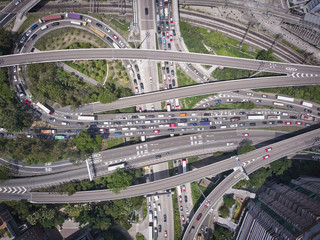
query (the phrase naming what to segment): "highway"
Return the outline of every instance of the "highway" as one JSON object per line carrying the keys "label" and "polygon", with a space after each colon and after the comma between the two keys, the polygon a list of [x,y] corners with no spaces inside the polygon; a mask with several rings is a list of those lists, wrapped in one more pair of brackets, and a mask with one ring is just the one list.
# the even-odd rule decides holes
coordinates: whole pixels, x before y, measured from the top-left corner
{"label": "highway", "polygon": [[301,77],[315,77],[320,76],[320,67],[316,66],[299,64],[273,62],[258,60],[205,54],[155,50],[135,49],[99,49],[81,49],[59,50],[28,53],[7,55],[0,57],[0,67],[4,67],[16,65],[22,65],[45,62],[67,61],[80,60],[112,59],[130,60],[132,59],[160,61],[164,61],[185,62],[196,63],[207,65],[214,65],[233,68],[286,74],[290,74],[294,73],[305,74]]}
{"label": "highway", "polygon": [[[195,181],[210,175],[215,175],[228,169],[232,169],[238,167],[234,156],[229,159],[202,167],[189,172],[164,179],[139,185],[131,186],[117,194],[114,193],[108,190],[102,190],[78,192],[71,196],[41,192],[31,193],[31,197],[30,201],[34,203],[61,203],[72,202],[76,203],[80,202],[103,201],[126,198],[148,194],[155,192],[172,188],[178,185],[182,185],[188,182]],[[265,151],[265,147],[257,149],[251,152],[239,156],[240,160],[244,166],[248,174],[271,162],[309,147],[319,144],[320,129],[316,129],[278,142],[270,145],[267,147],[272,147],[272,151],[268,160],[263,160],[262,156],[266,155]],[[222,196],[226,190],[232,186],[243,177],[239,171],[235,171],[228,178],[218,185],[215,189],[209,196],[213,203]],[[195,215],[203,210],[200,207]],[[192,226],[194,218],[188,226]]]}

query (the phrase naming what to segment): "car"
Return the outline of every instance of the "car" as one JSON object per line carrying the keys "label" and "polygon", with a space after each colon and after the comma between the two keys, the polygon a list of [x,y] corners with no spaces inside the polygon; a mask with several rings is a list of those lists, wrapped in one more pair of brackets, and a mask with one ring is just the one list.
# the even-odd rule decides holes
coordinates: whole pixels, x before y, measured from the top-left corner
{"label": "car", "polygon": [[201,218],[202,217],[202,213],[201,213],[197,216],[197,220],[198,222]]}
{"label": "car", "polygon": [[225,145],[229,146],[233,146],[234,144],[234,142],[227,142],[227,144]]}
{"label": "car", "polygon": [[138,81],[139,80],[141,80],[140,74],[137,74]]}
{"label": "car", "polygon": [[148,8],[145,8],[145,15],[148,15]]}
{"label": "car", "polygon": [[267,152],[272,151],[272,147],[268,147],[270,148],[266,148],[265,151]]}
{"label": "car", "polygon": [[26,39],[26,38],[27,37],[23,36],[20,41],[21,45]]}
{"label": "car", "polygon": [[101,28],[102,28],[102,24],[98,23],[96,23],[96,26],[100,27]]}
{"label": "car", "polygon": [[118,40],[118,37],[114,34],[112,35],[115,40]]}
{"label": "car", "polygon": [[312,113],[312,111],[308,109],[304,109],[304,111],[308,113]]}
{"label": "car", "polygon": [[64,116],[65,119],[69,119],[69,120],[73,118],[69,116]]}
{"label": "car", "polygon": [[249,96],[253,96],[253,93],[249,92],[245,93]]}
{"label": "car", "polygon": [[287,107],[292,109],[294,107],[291,105],[287,105]]}
{"label": "car", "polygon": [[167,230],[165,230],[164,235],[165,238],[167,238],[168,234],[167,235]]}
{"label": "car", "polygon": [[185,197],[185,201],[187,204],[188,200],[187,196],[185,196]]}
{"label": "car", "polygon": [[293,123],[291,122],[285,122],[286,125],[291,125]]}
{"label": "car", "polygon": [[257,104],[258,103],[262,103],[262,100],[258,99],[256,99]]}
{"label": "car", "polygon": [[245,137],[249,136],[249,133],[242,133],[242,136],[246,136]]}
{"label": "car", "polygon": [[167,21],[164,23],[166,24],[166,28],[169,28],[169,22]]}
{"label": "car", "polygon": [[265,155],[264,157],[263,155],[263,160],[267,159],[271,156],[269,155]]}
{"label": "car", "polygon": [[283,124],[283,121],[279,120],[281,121],[277,121],[278,124]]}
{"label": "car", "polygon": [[170,17],[170,22],[172,25],[173,21],[173,17]]}
{"label": "car", "polygon": [[138,84],[136,79],[133,80],[135,86],[136,85],[137,87]]}
{"label": "car", "polygon": [[263,121],[262,124],[266,124],[265,125],[269,123],[267,121]]}
{"label": "car", "polygon": [[100,128],[99,131],[100,132],[102,133],[106,132],[106,128]]}
{"label": "car", "polygon": [[110,32],[110,29],[107,27],[105,27],[105,30],[108,32]]}
{"label": "car", "polygon": [[27,37],[31,35],[32,31],[33,30],[28,30],[26,33],[26,35]]}
{"label": "car", "polygon": [[299,125],[303,125],[303,123],[299,121],[298,121],[294,124]]}
{"label": "car", "polygon": [[173,41],[173,37],[174,36],[170,35],[170,41]]}
{"label": "car", "polygon": [[37,37],[37,34],[33,34],[30,39],[33,40]]}
{"label": "car", "polygon": [[[179,196],[179,202],[182,203],[182,196]],[[177,168],[176,169],[177,171]]]}
{"label": "car", "polygon": [[163,215],[164,221],[165,222],[167,222],[167,215],[165,214]]}
{"label": "car", "polygon": [[207,208],[211,205],[211,201],[209,200],[208,199],[205,205],[205,208]]}
{"label": "car", "polygon": [[233,102],[233,99],[226,99],[227,102]]}
{"label": "car", "polygon": [[246,123],[242,122],[244,123],[239,123],[239,126],[242,127],[246,125]]}
{"label": "car", "polygon": [[160,130],[153,130],[153,133],[160,133]]}
{"label": "car", "polygon": [[183,192],[187,191],[186,190],[186,186],[184,184],[182,187]]}
{"label": "car", "polygon": [[160,155],[157,155],[156,154],[155,159],[159,159],[163,156]]}
{"label": "car", "polygon": [[208,232],[208,227],[206,225],[205,230],[205,234],[209,233]]}
{"label": "car", "polygon": [[290,119],[297,119],[297,116],[290,116]]}
{"label": "car", "polygon": [[180,211],[183,212],[183,206],[181,204],[180,208]]}
{"label": "car", "polygon": [[55,26],[57,26],[61,24],[58,22],[54,22],[50,25]]}
{"label": "car", "polygon": [[143,91],[144,87],[143,83],[140,83],[140,87]]}
{"label": "car", "polygon": [[268,95],[262,94],[261,96],[264,98],[268,98]]}
{"label": "car", "polygon": [[169,36],[169,32],[166,32],[166,37],[169,38],[170,34]]}
{"label": "car", "polygon": [[171,43],[168,43],[168,50],[171,50]]}
{"label": "car", "polygon": [[204,128],[197,128],[197,131],[204,131]]}
{"label": "car", "polygon": [[160,34],[161,34],[161,28],[159,27],[157,27],[157,33]]}
{"label": "car", "polygon": [[73,131],[69,130],[65,130],[64,133],[71,133]]}
{"label": "car", "polygon": [[184,215],[181,215],[181,219],[183,223],[185,222],[185,218]]}
{"label": "car", "polygon": [[251,123],[248,125],[252,126],[256,126],[256,123]]}
{"label": "car", "polygon": [[18,0],[15,4],[15,6],[19,5],[20,4],[22,0]]}
{"label": "car", "polygon": [[176,36],[176,32],[175,29],[172,29],[173,36]]}
{"label": "car", "polygon": [[25,102],[29,107],[31,105],[30,100],[29,102],[26,98]]}
{"label": "car", "polygon": [[138,87],[135,87],[135,92],[138,93],[139,93],[139,91]]}
{"label": "car", "polygon": [[172,85],[175,86],[176,84],[175,79],[172,79]]}
{"label": "car", "polygon": [[55,118],[51,117],[48,119],[53,122],[57,121],[56,120]]}
{"label": "car", "polygon": [[230,127],[233,128],[237,127],[239,125],[235,124],[230,124]]}

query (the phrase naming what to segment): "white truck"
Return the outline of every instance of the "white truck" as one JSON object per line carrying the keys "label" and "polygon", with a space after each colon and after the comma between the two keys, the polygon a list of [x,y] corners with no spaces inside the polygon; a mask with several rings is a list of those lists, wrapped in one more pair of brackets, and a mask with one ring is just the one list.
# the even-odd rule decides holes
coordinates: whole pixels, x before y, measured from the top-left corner
{"label": "white truck", "polygon": [[313,104],[305,101],[303,101],[302,100],[301,105],[311,108],[313,107]]}
{"label": "white truck", "polygon": [[247,115],[247,119],[250,120],[256,120],[265,119],[264,115],[262,114],[257,114],[253,115],[254,114],[250,115]]}

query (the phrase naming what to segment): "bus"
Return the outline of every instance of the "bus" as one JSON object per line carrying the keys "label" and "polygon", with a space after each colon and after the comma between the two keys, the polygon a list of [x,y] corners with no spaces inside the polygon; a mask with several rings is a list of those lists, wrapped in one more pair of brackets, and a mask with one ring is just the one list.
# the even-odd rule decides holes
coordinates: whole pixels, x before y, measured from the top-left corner
{"label": "bus", "polygon": [[57,140],[61,140],[66,139],[66,136],[64,135],[56,135],[55,138]]}
{"label": "bus", "polygon": [[88,28],[94,32],[98,35],[103,38],[105,38],[106,35],[101,31],[90,24],[88,24]]}
{"label": "bus", "polygon": [[36,105],[41,109],[48,114],[52,114],[52,111],[43,105],[39,102],[37,102]]}
{"label": "bus", "polygon": [[126,164],[125,162],[122,163],[110,165],[108,167],[108,171],[111,171],[119,169],[125,168]]}
{"label": "bus", "polygon": [[182,196],[181,191],[181,186],[177,186],[176,189],[177,187],[177,195],[178,197]]}
{"label": "bus", "polygon": [[280,96],[281,95],[276,95],[276,99],[285,101],[294,102],[294,98],[290,97]]}
{"label": "bus", "polygon": [[303,101],[302,100],[301,105],[312,108],[313,106],[313,104],[308,102]]}
{"label": "bus", "polygon": [[182,161],[183,173],[186,173],[187,169],[186,171],[186,159],[183,159]]}
{"label": "bus", "polygon": [[258,114],[254,115],[247,115],[247,119],[250,120],[257,120],[264,119],[265,118],[263,114]]}
{"label": "bus", "polygon": [[282,103],[277,102],[273,102],[273,105],[280,106],[284,106],[284,104]]}
{"label": "bus", "polygon": [[268,119],[273,120],[281,119],[280,118],[280,116],[278,115],[268,115]]}
{"label": "bus", "polygon": [[78,118],[78,120],[88,120],[92,121],[96,120],[96,116],[94,115],[79,115]]}

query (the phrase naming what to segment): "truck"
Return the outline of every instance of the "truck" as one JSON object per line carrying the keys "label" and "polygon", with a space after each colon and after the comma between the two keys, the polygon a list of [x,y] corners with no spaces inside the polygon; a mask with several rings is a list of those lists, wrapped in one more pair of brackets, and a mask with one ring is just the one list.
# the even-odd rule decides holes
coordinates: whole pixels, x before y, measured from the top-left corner
{"label": "truck", "polygon": [[208,121],[200,121],[199,124],[199,126],[208,126],[212,125],[212,122]]}
{"label": "truck", "polygon": [[188,123],[184,122],[186,123],[178,123],[178,125],[177,123],[178,127],[184,127],[188,126]]}
{"label": "truck", "polygon": [[149,234],[148,233],[149,237],[148,239],[152,240],[153,238],[153,226],[151,222],[149,225],[149,232],[148,230]]}
{"label": "truck", "polygon": [[34,24],[31,28],[31,30],[33,30],[39,26],[36,24]]}
{"label": "truck", "polygon": [[57,14],[53,15],[45,16],[40,19],[39,18],[39,23],[49,22],[50,21],[61,20],[62,18],[60,14]]}
{"label": "truck", "polygon": [[81,26],[81,22],[75,21],[70,21],[71,24]]}
{"label": "truck", "polygon": [[182,161],[183,173],[186,173],[187,169],[186,171],[186,159],[183,159]]}
{"label": "truck", "polygon": [[165,16],[165,18],[168,18],[168,8],[167,6],[164,10]]}
{"label": "truck", "polygon": [[79,14],[73,13],[66,13],[65,16],[66,18],[77,19],[79,20],[83,17]]}
{"label": "truck", "polygon": [[166,107],[167,112],[171,112],[171,104],[167,104]]}
{"label": "truck", "polygon": [[163,8],[160,8],[160,18],[161,20],[165,18],[164,17]]}
{"label": "truck", "polygon": [[294,98],[290,97],[280,96],[281,95],[276,95],[276,99],[285,101],[294,102]]}
{"label": "truck", "polygon": [[268,119],[273,120],[279,120],[280,118],[280,116],[278,115],[268,115]]}
{"label": "truck", "polygon": [[113,42],[112,44],[114,48],[119,49],[120,49],[119,45],[117,43]]}
{"label": "truck", "polygon": [[125,162],[122,163],[110,165],[108,167],[108,171],[113,171],[113,170],[125,168],[126,164]]}
{"label": "truck", "polygon": [[52,129],[42,129],[40,130],[41,134],[55,134],[56,132],[56,130]]}
{"label": "truck", "polygon": [[301,119],[305,120],[314,121],[314,117],[308,116],[302,114],[301,117]]}
{"label": "truck", "polygon": [[181,191],[181,186],[177,186],[176,189],[177,187],[177,196],[180,197],[182,196]]}
{"label": "truck", "polygon": [[162,38],[160,36],[158,39],[159,45],[163,44],[162,43]]}
{"label": "truck", "polygon": [[95,27],[90,24],[88,24],[88,28],[94,32],[102,38],[105,38],[106,35],[101,31]]}
{"label": "truck", "polygon": [[161,66],[162,70],[165,70],[165,61],[161,61]]}
{"label": "truck", "polygon": [[155,216],[153,220],[154,220],[154,226],[157,226],[157,216]]}
{"label": "truck", "polygon": [[94,115],[79,115],[78,118],[78,120],[88,120],[92,121],[96,120],[96,116]]}
{"label": "truck", "polygon": [[151,209],[149,212],[149,222],[151,222],[152,224],[153,218],[153,214]]}
{"label": "truck", "polygon": [[178,108],[180,107],[179,103],[179,99],[175,99],[175,107]]}
{"label": "truck", "polygon": [[303,101],[302,100],[301,105],[311,108],[313,107],[313,104],[305,101]]}
{"label": "truck", "polygon": [[273,105],[278,106],[284,106],[284,104],[282,103],[277,102],[273,102]]}
{"label": "truck", "polygon": [[178,116],[183,117],[187,116],[187,113],[179,113],[181,114]]}
{"label": "truck", "polygon": [[159,27],[160,23],[160,15],[158,13],[156,16],[156,23]]}
{"label": "truck", "polygon": [[61,140],[66,139],[66,136],[64,135],[56,135],[55,138],[57,140]]}
{"label": "truck", "polygon": [[256,120],[265,119],[264,115],[262,114],[257,114],[253,115],[254,114],[250,115],[247,115],[247,119],[250,120]]}
{"label": "truck", "polygon": [[230,120],[232,122],[239,121],[240,119],[240,117],[231,117]]}

